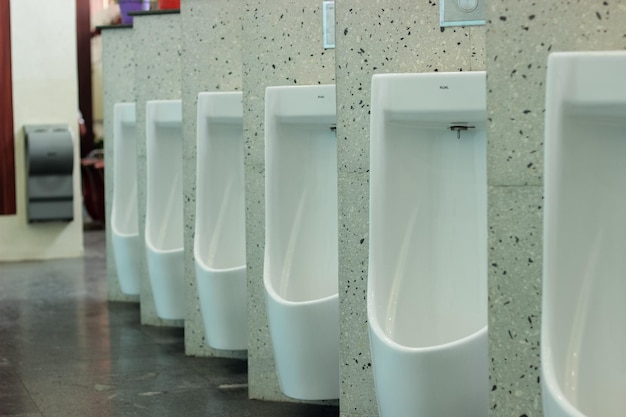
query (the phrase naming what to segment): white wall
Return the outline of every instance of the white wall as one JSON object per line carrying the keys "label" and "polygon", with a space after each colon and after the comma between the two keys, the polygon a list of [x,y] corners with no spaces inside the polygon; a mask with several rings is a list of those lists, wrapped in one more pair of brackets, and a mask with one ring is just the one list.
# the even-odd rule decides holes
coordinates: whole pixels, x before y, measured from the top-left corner
{"label": "white wall", "polygon": [[0,261],[32,259],[44,259],[81,256],[83,250],[82,231],[82,195],[80,183],[79,154],[79,140],[75,138],[74,195],[74,221],[69,223],[37,223],[29,226],[26,219],[25,174],[23,125],[28,124],[56,123],[69,124],[74,137],[78,139],[77,126],[78,92],[77,87],[75,2],[71,0],[42,1],[38,0],[11,0],[11,33],[16,172],[17,216],[0,216]]}

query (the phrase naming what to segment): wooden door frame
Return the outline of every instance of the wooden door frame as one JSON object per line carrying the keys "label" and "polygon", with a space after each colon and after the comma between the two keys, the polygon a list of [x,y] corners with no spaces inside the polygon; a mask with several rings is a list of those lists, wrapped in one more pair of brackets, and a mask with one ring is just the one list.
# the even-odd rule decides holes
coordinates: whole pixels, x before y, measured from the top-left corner
{"label": "wooden door frame", "polygon": [[10,0],[0,0],[0,116],[0,215],[16,215],[16,186],[14,130],[12,90],[11,38],[10,17]]}
{"label": "wooden door frame", "polygon": [[80,149],[81,157],[85,157],[94,147],[93,116],[92,89],[91,42],[90,13],[90,0],[76,0],[77,58],[78,92],[78,104],[84,120],[86,128],[86,133],[80,139]]}

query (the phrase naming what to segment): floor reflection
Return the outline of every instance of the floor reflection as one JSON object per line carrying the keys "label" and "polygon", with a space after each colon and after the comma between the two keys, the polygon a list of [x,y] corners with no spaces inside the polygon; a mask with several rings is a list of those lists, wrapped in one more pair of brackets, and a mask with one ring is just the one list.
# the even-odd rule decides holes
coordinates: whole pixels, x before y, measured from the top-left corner
{"label": "floor reflection", "polygon": [[338,408],[299,404],[247,400],[247,363],[242,360],[210,358],[191,358],[184,355],[184,336],[182,328],[162,328],[141,326],[139,322],[139,305],[135,303],[107,303],[105,243],[105,231],[87,231],[85,235],[85,258],[39,262],[0,263],[0,416],[106,417],[111,416],[259,416],[339,416]]}

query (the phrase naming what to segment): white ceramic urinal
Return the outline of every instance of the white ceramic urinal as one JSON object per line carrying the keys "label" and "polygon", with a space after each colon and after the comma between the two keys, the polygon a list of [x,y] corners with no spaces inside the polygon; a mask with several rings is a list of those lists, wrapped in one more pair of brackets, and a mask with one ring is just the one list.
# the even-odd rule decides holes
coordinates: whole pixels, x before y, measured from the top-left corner
{"label": "white ceramic urinal", "polygon": [[183,225],[182,156],[183,143],[182,136],[182,108],[180,100],[156,100],[147,102],[146,107],[147,173],[147,196],[145,238],[149,275],[155,302],[157,315],[163,319],[184,319],[185,312],[184,297]]}
{"label": "white ceramic urinal", "polygon": [[454,73],[402,74],[375,75],[372,81],[370,179],[370,246],[367,307],[373,370],[380,415],[384,417],[407,416],[446,417],[454,416],[485,417],[488,413],[487,274],[486,84],[484,72],[460,72]]}
{"label": "white ceramic urinal", "polygon": [[336,122],[335,85],[316,86],[267,87],[265,101],[265,210],[266,230],[264,276],[269,324],[281,391],[290,397],[309,400],[334,399],[339,397],[339,356],[337,171],[335,126]]}
{"label": "white ceramic urinal", "polygon": [[140,265],[142,253],[141,241],[139,236],[137,202],[137,171],[136,164],[137,154],[136,150],[137,134],[135,108],[135,103],[116,103],[114,107],[114,151],[113,196],[111,218],[112,242],[116,267],[121,291],[128,295],[138,295],[140,291]]}
{"label": "white ceramic urinal", "polygon": [[213,92],[198,94],[197,129],[197,155],[196,204],[194,250],[197,287],[207,343],[214,349],[247,350],[247,310],[245,228],[243,114],[242,92]]}
{"label": "white ceramic urinal", "polygon": [[544,251],[541,362],[544,412],[547,417],[622,417],[626,414],[626,256],[626,52],[555,53],[549,56],[548,67],[545,124],[545,171]]}

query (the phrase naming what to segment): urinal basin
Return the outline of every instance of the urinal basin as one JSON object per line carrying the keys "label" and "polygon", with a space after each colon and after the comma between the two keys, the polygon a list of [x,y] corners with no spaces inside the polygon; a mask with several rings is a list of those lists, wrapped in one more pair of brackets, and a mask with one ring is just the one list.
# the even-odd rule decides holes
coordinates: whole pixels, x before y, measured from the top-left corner
{"label": "urinal basin", "polygon": [[151,285],[157,314],[161,319],[176,320],[181,320],[185,318],[185,307],[183,279],[184,263],[183,249],[166,251],[156,249],[148,243],[147,246],[147,260]]}
{"label": "urinal basin", "polygon": [[147,174],[145,239],[148,269],[157,315],[164,319],[184,319],[185,314],[184,293],[183,228],[182,154],[182,108],[180,100],[154,100],[146,103]]}
{"label": "urinal basin", "polygon": [[120,288],[125,295],[140,295],[140,265],[142,253],[141,242],[138,234],[124,234],[113,229],[112,238],[112,242],[116,267]]}
{"label": "urinal basin", "polygon": [[281,391],[290,397],[309,400],[333,399],[339,397],[339,331],[338,298],[337,166],[335,126],[336,120],[335,85],[317,86],[268,87],[266,91],[265,114],[265,187],[266,217],[264,277],[269,324]]}
{"label": "urinal basin", "polygon": [[244,158],[242,92],[214,92],[198,94],[196,204],[194,248],[197,287],[207,343],[215,349],[242,350],[247,349],[248,326],[247,321],[247,292],[245,239]]}
{"label": "urinal basin", "polygon": [[372,81],[370,176],[370,245],[367,306],[370,341],[377,399],[381,416],[486,416],[488,412],[487,315],[486,94],[484,72],[399,74],[374,75]]}
{"label": "urinal basin", "polygon": [[268,290],[266,296],[271,335],[279,382],[282,392],[289,397],[305,400],[314,400],[335,399],[339,397],[339,328],[338,321],[339,313],[338,294],[306,302],[290,302]]}
{"label": "urinal basin", "polygon": [[135,108],[135,103],[115,103],[114,108],[114,151],[113,196],[111,216],[112,243],[116,268],[121,291],[128,295],[138,295],[140,291],[140,280],[141,242],[139,235],[137,205],[137,185],[136,150],[137,134]]}
{"label": "urinal basin", "polygon": [[623,252],[626,247],[626,195],[623,190],[626,179],[626,52],[571,52],[550,54],[548,62],[545,127],[545,166],[544,253],[542,307],[541,361],[544,412],[547,417],[614,417],[626,415],[626,329],[622,323],[626,313],[626,259]]}

